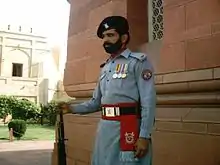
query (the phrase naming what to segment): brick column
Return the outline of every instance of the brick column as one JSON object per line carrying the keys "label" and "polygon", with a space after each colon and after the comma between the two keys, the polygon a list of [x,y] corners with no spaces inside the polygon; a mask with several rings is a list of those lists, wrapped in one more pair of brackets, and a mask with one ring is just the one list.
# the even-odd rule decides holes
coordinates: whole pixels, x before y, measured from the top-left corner
{"label": "brick column", "polygon": [[165,164],[180,165],[190,164],[191,165],[197,165],[218,164],[220,160],[219,150],[220,146],[220,128],[219,121],[220,117],[219,100],[220,80],[220,49],[219,45],[220,41],[220,0],[164,0],[164,37],[162,43],[162,48],[159,61],[157,65],[157,76],[156,80],[157,86],[158,101],[156,129],[154,135],[154,164],[159,165]]}
{"label": "brick column", "polygon": [[127,17],[131,27],[131,37],[132,37],[130,45],[131,48],[135,48],[137,46],[146,42],[148,37],[147,34],[148,29],[147,28],[147,0],[139,0],[138,3],[134,0],[99,0],[87,1],[71,0],[71,11],[69,25],[68,49],[68,53],[66,66],[64,76],[64,83],[65,89],[68,95],[78,97],[85,97],[90,96],[93,89],[96,83],[100,70],[99,66],[107,57],[102,46],[102,41],[96,37],[96,33],[97,27],[103,18],[107,16],[114,15],[121,15]]}

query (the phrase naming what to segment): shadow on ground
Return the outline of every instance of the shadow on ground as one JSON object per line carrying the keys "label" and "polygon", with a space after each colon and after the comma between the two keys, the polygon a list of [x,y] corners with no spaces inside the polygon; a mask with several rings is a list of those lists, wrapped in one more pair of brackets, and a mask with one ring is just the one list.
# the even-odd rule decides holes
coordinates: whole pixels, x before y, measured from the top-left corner
{"label": "shadow on ground", "polygon": [[14,151],[6,151],[0,152],[0,164],[3,165],[51,165],[51,156],[52,150],[50,149],[45,149],[43,150],[32,150]]}

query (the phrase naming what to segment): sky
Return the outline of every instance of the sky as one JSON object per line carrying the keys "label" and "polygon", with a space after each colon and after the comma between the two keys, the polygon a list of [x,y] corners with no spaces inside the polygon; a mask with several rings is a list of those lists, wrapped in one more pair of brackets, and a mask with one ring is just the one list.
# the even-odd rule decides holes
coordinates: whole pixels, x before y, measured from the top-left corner
{"label": "sky", "polygon": [[58,45],[61,49],[63,59],[66,52],[66,44],[68,29],[69,18],[70,4],[65,0],[0,0],[0,24],[4,24],[19,25],[33,28],[33,31],[37,31],[43,34],[47,35],[51,45]]}

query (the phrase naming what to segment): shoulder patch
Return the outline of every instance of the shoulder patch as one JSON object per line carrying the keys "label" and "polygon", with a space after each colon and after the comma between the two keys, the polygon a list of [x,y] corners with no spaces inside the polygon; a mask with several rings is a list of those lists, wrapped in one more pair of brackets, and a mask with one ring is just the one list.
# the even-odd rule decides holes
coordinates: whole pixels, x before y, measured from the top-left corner
{"label": "shoulder patch", "polygon": [[148,69],[146,69],[142,71],[142,77],[144,80],[148,80],[151,79],[152,75],[152,71]]}
{"label": "shoulder patch", "polygon": [[143,61],[147,59],[147,55],[143,53],[131,53],[130,56],[137,59],[141,61]]}

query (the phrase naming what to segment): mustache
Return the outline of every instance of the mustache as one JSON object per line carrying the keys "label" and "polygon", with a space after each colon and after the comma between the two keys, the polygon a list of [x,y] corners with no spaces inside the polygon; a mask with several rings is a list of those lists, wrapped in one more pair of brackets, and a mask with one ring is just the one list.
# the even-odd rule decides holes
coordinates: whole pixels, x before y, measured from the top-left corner
{"label": "mustache", "polygon": [[113,43],[108,42],[104,42],[103,46],[104,44],[104,46],[113,45]]}

